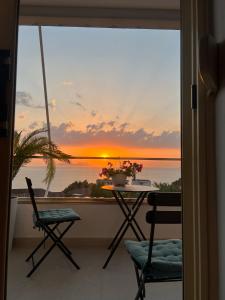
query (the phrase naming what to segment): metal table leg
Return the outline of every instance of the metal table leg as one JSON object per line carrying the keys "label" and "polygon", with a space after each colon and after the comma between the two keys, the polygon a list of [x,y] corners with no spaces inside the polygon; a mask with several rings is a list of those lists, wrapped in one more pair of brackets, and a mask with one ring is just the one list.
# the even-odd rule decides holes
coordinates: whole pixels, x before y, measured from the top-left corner
{"label": "metal table leg", "polygon": [[[147,193],[145,193],[141,192],[135,202],[132,206],[132,210],[129,207],[125,200],[124,199],[121,193],[117,192],[120,197],[121,201],[127,210],[126,216],[124,220],[116,234],[108,248],[109,249],[111,249],[116,241],[123,228],[128,220],[128,214],[131,219],[131,217],[132,211],[133,212],[137,205],[139,207],[142,203]],[[135,234],[138,240],[146,240],[146,238],[141,229],[135,218],[133,218],[133,221],[137,230],[137,231],[134,229],[136,233]],[[115,194],[114,197],[116,198]],[[117,201],[118,203],[118,200]],[[123,212],[124,214],[124,211]]]}
{"label": "metal table leg", "polygon": [[[120,196],[121,200],[126,208],[128,212],[128,217],[131,223],[132,219],[135,224],[140,234],[145,241],[146,239],[142,231],[135,218],[135,216],[144,200],[147,193],[145,192],[140,192],[139,196],[138,196],[136,201],[135,202],[132,206],[132,208],[131,210],[120,192],[118,192],[119,196]],[[139,240],[141,240],[140,236],[138,239]]]}
{"label": "metal table leg", "polygon": [[[125,200],[120,192],[118,192],[118,194],[114,191],[112,191],[113,194],[115,198],[125,217],[125,219],[121,225],[109,247],[109,249],[111,249],[110,253],[103,267],[103,269],[105,269],[110,261],[112,257],[119,245],[121,241],[129,227],[129,225],[132,229],[135,235],[138,240],[141,240],[139,234],[145,239],[145,237],[142,231],[135,218],[136,215],[147,194],[147,192],[140,192],[140,193],[135,202],[132,206],[132,208],[131,209],[125,201]],[[136,228],[138,229],[139,233],[137,231]]]}

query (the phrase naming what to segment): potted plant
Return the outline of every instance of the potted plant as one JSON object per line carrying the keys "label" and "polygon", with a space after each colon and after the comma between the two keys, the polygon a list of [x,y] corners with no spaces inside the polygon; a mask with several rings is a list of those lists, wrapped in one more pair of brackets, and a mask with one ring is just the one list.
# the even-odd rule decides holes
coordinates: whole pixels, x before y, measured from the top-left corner
{"label": "potted plant", "polygon": [[[31,162],[32,158],[35,156],[41,156],[45,162],[47,167],[46,170],[46,175],[43,181],[49,186],[55,174],[55,159],[66,163],[70,163],[69,158],[70,160],[71,156],[66,154],[60,150],[56,144],[50,141],[46,135],[46,129],[37,129],[23,136],[23,132],[14,131],[13,155],[12,176],[12,180],[15,178],[21,168]],[[14,233],[17,205],[17,197],[12,197],[11,201],[10,222],[9,245],[9,251],[12,247],[12,244]]]}
{"label": "potted plant", "polygon": [[112,180],[113,185],[118,186],[123,186],[126,184],[127,178],[128,177],[133,177],[134,180],[136,177],[136,173],[142,171],[143,165],[141,164],[136,163],[132,163],[128,160],[121,162],[119,168],[115,168],[111,162],[108,163],[107,167],[103,168],[101,173],[100,174],[99,173],[100,177],[104,177],[108,179],[111,178]]}

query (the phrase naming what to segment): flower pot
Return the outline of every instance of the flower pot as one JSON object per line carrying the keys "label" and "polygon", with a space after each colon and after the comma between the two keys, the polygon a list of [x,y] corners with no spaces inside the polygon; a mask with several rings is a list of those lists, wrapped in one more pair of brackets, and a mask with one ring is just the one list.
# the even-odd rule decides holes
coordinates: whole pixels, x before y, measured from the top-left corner
{"label": "flower pot", "polygon": [[8,251],[11,251],[12,249],[14,235],[15,229],[16,218],[17,208],[17,197],[11,197],[10,214],[9,236],[8,245]]}
{"label": "flower pot", "polygon": [[126,178],[127,180],[127,176],[124,174],[119,173],[112,176],[112,184],[115,186],[125,186],[125,185],[127,181]]}

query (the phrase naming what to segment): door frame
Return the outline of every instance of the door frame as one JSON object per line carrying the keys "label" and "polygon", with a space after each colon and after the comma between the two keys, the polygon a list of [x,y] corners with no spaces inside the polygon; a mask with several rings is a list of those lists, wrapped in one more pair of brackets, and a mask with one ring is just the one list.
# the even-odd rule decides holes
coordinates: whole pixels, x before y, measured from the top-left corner
{"label": "door frame", "polygon": [[6,119],[0,121],[0,129],[4,131],[3,135],[7,135],[4,137],[0,136],[0,163],[1,169],[0,192],[0,203],[1,207],[0,212],[0,299],[6,299],[7,268],[7,255],[9,210],[10,203],[11,177],[11,168],[12,146],[14,126],[15,96],[16,72],[17,43],[18,27],[18,18],[19,4],[18,0],[9,0],[5,1],[0,1],[0,48],[10,52],[10,56],[5,63],[9,66],[9,76],[5,84],[5,95],[4,99],[0,99],[0,109],[3,110],[3,105],[5,105],[7,111],[6,115]]}
{"label": "door frame", "polygon": [[218,242],[216,188],[215,134],[215,94],[209,94],[204,84],[200,75],[199,64],[199,45],[201,37],[205,36],[210,34],[211,18],[212,11],[210,6],[211,0],[191,0],[182,2],[182,94],[182,158],[183,202],[183,225],[184,247],[184,299],[193,299],[197,300],[214,299],[218,299]]}
{"label": "door frame", "polygon": [[[198,63],[198,41],[200,36],[208,33],[209,11],[205,0],[182,0],[181,5],[181,64],[182,70],[181,74],[182,88],[181,102],[182,128],[182,169],[183,203],[184,277],[184,300],[218,299],[217,225],[216,227],[215,182],[214,127],[214,106],[213,99],[208,97],[199,76]],[[11,174],[12,142],[14,125],[16,64],[18,17],[18,0],[0,1],[0,49],[10,49],[12,57],[11,64],[11,80],[7,85],[7,100],[9,115],[8,124],[8,137],[0,139],[0,158],[1,172],[5,174],[0,182],[0,200],[1,204],[0,219],[0,300],[6,299],[7,263],[7,246],[8,226],[11,183],[9,179]],[[191,90],[191,84],[197,85],[197,109],[192,110],[191,103],[192,96]]]}
{"label": "door frame", "polygon": [[183,261],[184,265],[183,274],[184,281],[183,282],[183,297],[185,300],[196,299],[195,295],[196,285],[195,258],[195,241],[194,202],[194,182],[193,175],[194,171],[193,150],[193,113],[191,107],[191,95],[192,73],[192,62],[193,58],[192,51],[192,22],[191,24],[192,14],[191,1],[183,1],[181,4],[181,83],[181,137],[182,161],[181,165],[182,171],[182,187],[183,195],[182,193],[183,223]]}

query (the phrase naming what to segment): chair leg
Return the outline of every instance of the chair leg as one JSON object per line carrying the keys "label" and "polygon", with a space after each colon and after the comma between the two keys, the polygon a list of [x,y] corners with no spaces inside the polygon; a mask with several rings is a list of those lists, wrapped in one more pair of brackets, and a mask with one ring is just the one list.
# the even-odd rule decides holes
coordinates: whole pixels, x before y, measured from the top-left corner
{"label": "chair leg", "polygon": [[75,262],[71,255],[71,253],[67,247],[64,244],[61,240],[66,233],[74,223],[74,221],[72,221],[62,233],[58,238],[55,233],[52,233],[49,227],[50,226],[46,226],[45,230],[46,230],[50,237],[53,241],[54,245],[59,247],[59,248],[70,261],[77,269],[80,269],[79,265]]}
{"label": "chair leg", "polygon": [[147,297],[146,296],[146,292],[145,285],[144,283],[143,290],[143,298]]}
{"label": "chair leg", "polygon": [[[38,244],[31,254],[27,257],[25,261],[28,262],[40,248],[46,241],[49,237],[49,235],[46,235],[42,241]],[[53,227],[52,231],[56,229],[58,226],[58,224],[57,224]]]}
{"label": "chair leg", "polygon": [[53,249],[55,246],[55,244],[53,244],[48,250],[41,258],[33,267],[31,271],[27,274],[27,277],[30,277],[34,272],[40,265],[48,255]]}
{"label": "chair leg", "polygon": [[[69,255],[72,255],[72,253],[65,245],[60,239],[58,242],[60,245],[61,243],[61,245],[64,249]],[[53,234],[56,239],[59,237],[53,232],[55,231],[52,231],[52,232],[52,236]],[[48,227],[50,230],[52,229],[48,226]],[[61,234],[61,232],[58,233]]]}
{"label": "chair leg", "polygon": [[[139,289],[141,281],[139,273],[139,270],[135,263],[134,264],[136,277],[137,281],[138,289]],[[140,297],[140,300],[143,300],[145,296],[145,285],[142,293],[141,293],[139,297]]]}
{"label": "chair leg", "polygon": [[[44,242],[47,238],[51,238],[53,242],[52,246],[46,251],[46,252],[33,267],[31,271],[27,274],[27,277],[30,277],[33,273],[40,265],[53,249],[56,246],[60,247],[59,248],[71,262],[77,269],[81,269],[80,268],[68,252],[66,247],[61,240],[63,237],[73,224],[75,222],[71,222],[65,229],[58,237],[54,234],[53,235],[53,230],[58,226],[54,226],[52,229],[48,226],[43,226],[43,231],[44,229],[47,234],[47,235],[43,240],[33,252],[35,253],[40,247]],[[29,256],[33,258],[33,255],[31,255]]]}
{"label": "chair leg", "polygon": [[140,300],[138,299],[142,300],[143,298],[144,291],[145,285],[145,284],[144,280],[140,279],[140,283],[137,294],[136,295],[135,300]]}

